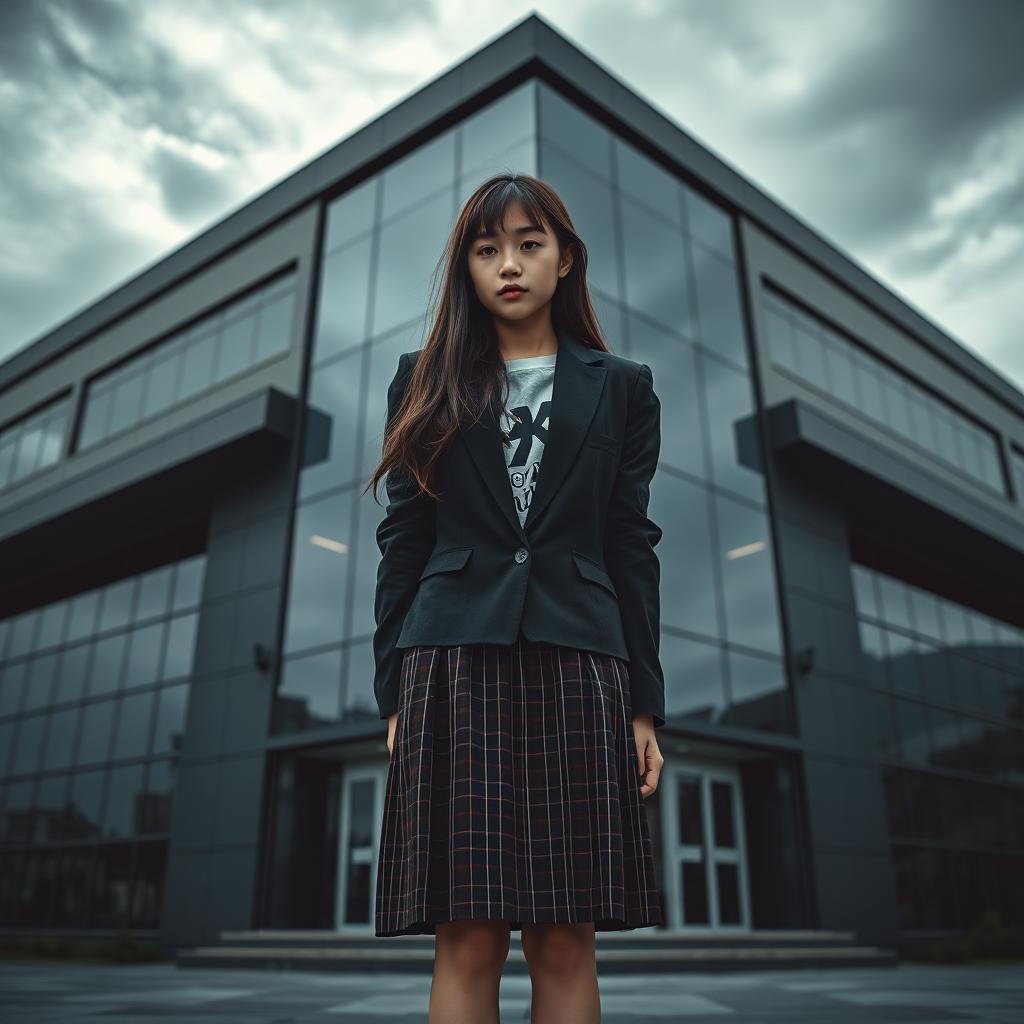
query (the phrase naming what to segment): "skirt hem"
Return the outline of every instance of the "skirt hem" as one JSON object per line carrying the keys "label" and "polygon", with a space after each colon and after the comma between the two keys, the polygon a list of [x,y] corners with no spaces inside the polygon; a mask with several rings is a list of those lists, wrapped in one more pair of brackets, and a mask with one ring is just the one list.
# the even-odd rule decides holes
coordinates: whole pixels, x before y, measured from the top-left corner
{"label": "skirt hem", "polygon": [[654,913],[647,916],[628,917],[624,918],[615,916],[598,918],[583,916],[567,920],[550,917],[523,915],[511,917],[506,914],[495,915],[468,913],[434,913],[416,918],[407,925],[380,930],[378,925],[374,933],[375,937],[394,937],[404,935],[436,935],[436,924],[467,920],[485,920],[508,921],[513,931],[520,931],[523,923],[534,924],[584,924],[593,923],[596,931],[631,931],[640,928],[661,926],[664,922],[660,913]]}

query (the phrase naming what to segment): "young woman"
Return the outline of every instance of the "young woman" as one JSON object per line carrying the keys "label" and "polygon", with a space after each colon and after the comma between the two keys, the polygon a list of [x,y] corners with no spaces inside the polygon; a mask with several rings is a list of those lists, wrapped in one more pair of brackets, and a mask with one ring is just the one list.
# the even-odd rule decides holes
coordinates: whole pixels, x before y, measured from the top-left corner
{"label": "young woman", "polygon": [[512,929],[520,929],[533,989],[533,1021],[599,1019],[594,931],[632,929],[663,921],[644,798],[655,792],[663,761],[654,730],[664,724],[664,683],[659,658],[659,528],[648,516],[649,487],[660,451],[660,407],[649,366],[611,353],[601,335],[586,284],[587,251],[557,193],[536,177],[502,173],[482,183],[466,200],[448,241],[440,303],[423,349],[403,354],[389,389],[382,458],[370,482],[374,488],[386,472],[389,503],[376,535],[382,556],[377,575],[374,689],[390,752],[376,886],[376,935],[435,934],[430,1021],[498,1022],[498,989]]}

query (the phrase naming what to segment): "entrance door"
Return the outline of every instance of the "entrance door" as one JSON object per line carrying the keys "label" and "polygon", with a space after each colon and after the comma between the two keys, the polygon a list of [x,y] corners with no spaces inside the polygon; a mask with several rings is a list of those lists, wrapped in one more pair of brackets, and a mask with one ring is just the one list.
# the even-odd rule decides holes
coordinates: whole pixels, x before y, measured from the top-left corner
{"label": "entrance door", "polygon": [[689,759],[666,764],[660,784],[665,888],[669,927],[681,930],[735,929],[746,930],[750,927],[749,900],[740,777],[737,769],[729,765]]}
{"label": "entrance door", "polygon": [[379,835],[388,764],[388,762],[348,766],[344,771],[341,782],[336,930],[355,930],[363,933],[373,925]]}

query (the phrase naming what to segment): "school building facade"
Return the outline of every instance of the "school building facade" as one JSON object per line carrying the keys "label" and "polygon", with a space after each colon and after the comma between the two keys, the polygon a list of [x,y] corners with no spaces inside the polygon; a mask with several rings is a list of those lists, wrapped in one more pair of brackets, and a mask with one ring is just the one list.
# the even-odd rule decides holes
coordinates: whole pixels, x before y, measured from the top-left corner
{"label": "school building facade", "polygon": [[669,721],[658,733],[667,766],[648,808],[670,933],[850,928],[861,941],[891,946],[966,929],[988,909],[1019,923],[1024,912],[1024,520],[1024,395],[534,15],[0,365],[0,932],[110,934],[128,929],[173,949],[213,942],[222,929],[322,929],[355,936],[372,934],[376,847],[387,763],[386,730],[372,699],[373,598],[383,506],[362,490],[380,452],[386,393],[400,353],[422,344],[429,279],[462,200],[486,175],[503,168],[539,175],[560,191],[589,250],[591,290],[611,349],[650,364],[662,405],[662,453],[650,513],[662,528],[662,649]]}

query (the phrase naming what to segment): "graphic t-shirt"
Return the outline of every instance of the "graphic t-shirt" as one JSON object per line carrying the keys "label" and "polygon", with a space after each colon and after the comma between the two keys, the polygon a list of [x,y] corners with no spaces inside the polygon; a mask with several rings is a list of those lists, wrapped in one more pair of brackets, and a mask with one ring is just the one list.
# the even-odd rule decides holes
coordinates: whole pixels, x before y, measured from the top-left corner
{"label": "graphic t-shirt", "polygon": [[546,443],[555,366],[557,352],[546,355],[505,360],[508,373],[509,389],[502,418],[502,426],[511,439],[511,445],[503,447],[511,485],[521,524],[524,525],[536,485],[541,457]]}

